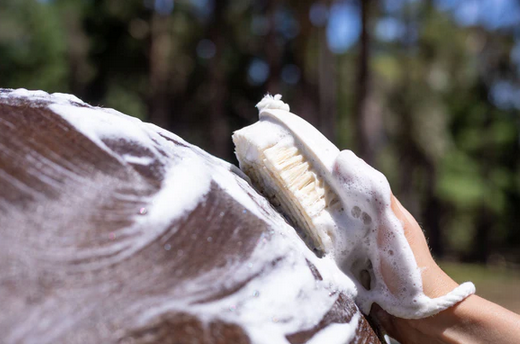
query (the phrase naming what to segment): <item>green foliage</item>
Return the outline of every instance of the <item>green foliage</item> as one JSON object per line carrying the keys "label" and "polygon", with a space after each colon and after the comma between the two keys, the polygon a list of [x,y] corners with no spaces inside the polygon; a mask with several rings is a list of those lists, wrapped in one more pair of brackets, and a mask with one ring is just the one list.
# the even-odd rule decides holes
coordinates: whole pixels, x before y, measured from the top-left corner
{"label": "green foliage", "polygon": [[44,89],[50,91],[67,91],[67,84],[68,68],[65,36],[59,15],[56,10],[33,0],[5,0],[0,3],[0,65],[0,81],[3,87],[23,87],[31,89]]}
{"label": "green foliage", "polygon": [[123,113],[142,119],[146,119],[146,109],[143,103],[139,100],[139,95],[121,85],[113,84],[109,88],[105,97],[104,105],[108,107],[114,108]]}
{"label": "green foliage", "polygon": [[457,150],[453,150],[446,154],[443,158],[440,171],[439,193],[442,198],[450,202],[453,206],[457,206],[466,209],[477,208],[488,193],[486,189],[486,185],[479,172],[479,166],[477,162],[463,152]]}

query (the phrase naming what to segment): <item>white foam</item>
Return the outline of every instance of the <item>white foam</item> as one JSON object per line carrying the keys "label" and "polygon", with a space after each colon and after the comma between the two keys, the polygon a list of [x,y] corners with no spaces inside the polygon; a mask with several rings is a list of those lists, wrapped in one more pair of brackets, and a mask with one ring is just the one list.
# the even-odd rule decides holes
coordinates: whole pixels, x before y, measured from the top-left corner
{"label": "white foam", "polygon": [[[359,275],[364,268],[371,274],[371,283],[369,291],[361,286],[356,300],[364,312],[369,313],[372,303],[376,302],[389,313],[404,318],[423,318],[437,313],[453,305],[474,292],[474,285],[465,283],[444,297],[431,299],[423,293],[421,273],[405,235],[403,227],[391,209],[391,191],[387,179],[379,172],[360,159],[351,151],[345,150],[338,155],[332,173],[336,184],[334,188],[340,197],[346,212],[338,216],[340,226],[335,249],[333,253],[339,265],[346,271]],[[356,262],[361,262],[359,266],[355,266]]]}
{"label": "white foam", "polygon": [[360,314],[356,313],[350,321],[349,323],[345,323],[333,324],[324,330],[319,332],[310,339],[306,344],[320,344],[324,343],[331,344],[339,344],[350,343],[354,337],[358,323],[360,318]]}
{"label": "white foam", "polygon": [[[259,122],[241,130],[241,136],[251,139],[250,143],[264,149],[291,136],[298,147],[306,156],[317,172],[332,188],[341,199],[342,206],[339,210],[333,209],[312,221],[321,232],[332,232],[333,246],[326,246],[325,251],[332,257],[345,273],[352,277],[356,284],[356,301],[364,313],[368,314],[373,303],[377,303],[389,313],[404,318],[423,318],[437,313],[457,303],[475,291],[474,284],[464,283],[447,295],[432,300],[423,293],[421,273],[404,233],[402,225],[391,210],[391,191],[388,182],[384,176],[348,150],[340,151],[318,131],[304,120],[289,112],[287,107],[281,106],[281,96],[266,96],[259,104]],[[240,161],[247,160],[252,162],[258,159],[244,143],[244,147],[237,147],[237,155]],[[383,279],[383,268],[387,273],[387,279]],[[393,276],[392,281],[387,280],[389,275]]]}
{"label": "white foam", "polygon": [[62,93],[54,93],[50,94],[44,91],[38,90],[28,90],[24,88],[20,88],[3,93],[0,93],[0,98],[29,98],[33,101],[46,101],[56,103],[68,104],[72,102],[80,104],[85,104],[82,100],[73,95]]}
{"label": "white foam", "polygon": [[[140,323],[144,324],[152,318],[172,310],[188,311],[202,319],[219,319],[226,322],[239,324],[247,333],[253,343],[265,343],[268,337],[270,343],[288,344],[287,335],[315,327],[336,301],[340,292],[350,297],[353,292],[353,283],[338,269],[333,260],[329,259],[320,260],[310,252],[293,230],[277,215],[269,215],[275,217],[276,224],[268,238],[263,236],[248,262],[233,266],[227,266],[220,271],[215,270],[187,283],[182,289],[195,293],[192,296],[183,297],[182,301],[163,302],[158,308],[149,310],[142,314]],[[203,286],[221,278],[225,272],[233,280],[240,280],[253,274],[259,275],[241,289],[225,298],[207,303],[197,303],[197,291]],[[343,332],[340,338],[350,338],[355,335],[359,313],[355,313],[349,324],[342,324],[341,328]],[[316,265],[323,277],[321,281],[315,279],[302,255]],[[276,265],[267,271],[263,269],[270,266],[274,259],[278,259]]]}
{"label": "white foam", "polygon": [[[206,163],[196,152],[186,149],[179,149],[175,150],[171,142],[166,140],[156,131],[154,126],[147,125],[138,119],[128,116],[114,110],[86,106],[78,107],[71,103],[58,102],[49,104],[49,108],[66,120],[80,132],[122,164],[136,164],[147,165],[152,163],[155,159],[159,161],[164,171],[164,178],[160,191],[148,200],[147,205],[136,209],[134,225],[113,232],[114,237],[124,236],[128,238],[99,250],[88,250],[84,252],[76,252],[76,258],[99,257],[90,265],[85,265],[81,268],[89,269],[116,262],[125,259],[144,247],[164,233],[164,229],[174,220],[187,215],[199,204],[203,201],[210,188],[212,178]],[[152,156],[135,156],[129,153],[121,155],[113,151],[105,142],[107,140],[119,141],[124,140],[129,145],[134,144],[151,152]],[[166,150],[171,156],[165,156],[160,153]],[[172,134],[171,138],[178,139]],[[104,255],[109,258],[101,259]]]}
{"label": "white foam", "polygon": [[261,111],[265,109],[278,109],[286,111],[290,111],[290,109],[289,105],[285,103],[281,100],[282,96],[278,94],[273,96],[268,94],[255,106],[257,107],[259,111]]}
{"label": "white foam", "polygon": [[[152,145],[150,137],[147,131],[143,126],[140,120],[115,111],[108,111],[104,109],[92,107],[82,107],[74,106],[69,103],[53,103],[48,105],[52,111],[58,114],[66,120],[79,131],[116,159],[122,162],[125,161],[120,155],[112,151],[104,142],[104,140],[116,140],[123,137],[125,141],[140,143],[139,144],[152,150],[152,152],[157,152],[156,145]],[[126,153],[126,159],[132,159],[130,155]]]}
{"label": "white foam", "polygon": [[138,165],[142,165],[144,166],[149,165],[153,162],[153,158],[145,156],[146,157],[139,157],[128,154],[123,154],[122,156],[125,161],[129,163]]}
{"label": "white foam", "polygon": [[[77,106],[78,101],[70,96],[50,96],[44,93],[21,90],[8,93],[9,97],[17,98],[44,99],[49,102],[49,108],[122,164],[151,164],[157,159],[164,168],[161,190],[148,199],[117,193],[114,197],[130,202],[143,201],[147,202],[143,210],[136,208],[134,223],[116,233],[128,238],[107,247],[94,250],[78,250],[74,252],[75,259],[96,258],[94,263],[75,265],[75,269],[90,269],[112,264],[130,256],[138,250],[165,233],[173,221],[188,215],[196,207],[204,201],[212,183],[216,183],[249,211],[267,223],[269,230],[263,233],[249,259],[238,264],[231,258],[225,266],[203,273],[196,278],[175,286],[172,290],[182,290],[183,297],[165,297],[144,295],[136,307],[144,307],[138,311],[141,324],[164,312],[175,311],[190,313],[205,321],[221,320],[237,324],[247,332],[253,343],[265,343],[267,335],[270,343],[288,344],[287,335],[315,327],[336,301],[340,293],[353,298],[356,294],[355,285],[338,267],[332,257],[318,258],[309,250],[283,218],[269,206],[267,200],[256,193],[246,181],[229,173],[231,165],[213,157],[169,132],[113,110],[91,107],[87,105]],[[231,286],[255,276],[239,290],[224,298],[209,302],[196,302],[208,296],[209,286],[224,277]],[[126,154],[122,156],[110,149],[107,140],[124,140],[149,150],[153,157],[143,157]],[[335,326],[334,333],[342,331],[341,338],[354,337],[357,323],[355,315],[352,325]],[[309,269],[306,259],[317,267],[323,279],[316,280]],[[190,147],[186,148],[173,144],[170,139]],[[331,337],[327,329],[323,336]],[[237,230],[243,230],[237,223]],[[150,303],[157,305],[150,308]]]}

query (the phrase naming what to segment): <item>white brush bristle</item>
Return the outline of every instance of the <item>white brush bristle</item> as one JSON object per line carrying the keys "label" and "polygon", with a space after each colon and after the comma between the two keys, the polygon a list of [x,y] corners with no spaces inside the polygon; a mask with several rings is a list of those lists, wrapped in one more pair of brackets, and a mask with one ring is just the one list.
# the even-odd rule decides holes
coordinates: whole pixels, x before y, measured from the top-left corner
{"label": "white brush bristle", "polygon": [[241,167],[250,178],[256,187],[283,213],[297,226],[305,232],[312,240],[310,244],[321,251],[325,249],[324,242],[330,242],[330,233],[316,226],[315,219],[321,216],[323,212],[332,210],[340,204],[339,199],[322,178],[302,151],[292,142],[282,141],[263,149],[256,146],[240,135],[234,137],[237,148],[243,148],[242,144],[247,144],[248,149],[255,149],[256,161],[247,161],[241,160]]}

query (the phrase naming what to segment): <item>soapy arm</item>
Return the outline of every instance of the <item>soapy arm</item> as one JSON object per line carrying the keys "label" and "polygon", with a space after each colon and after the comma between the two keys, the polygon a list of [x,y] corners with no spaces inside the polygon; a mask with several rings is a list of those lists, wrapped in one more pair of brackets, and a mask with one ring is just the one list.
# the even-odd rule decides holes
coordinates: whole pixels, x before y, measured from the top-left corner
{"label": "soapy arm", "polygon": [[[433,343],[447,343],[451,344],[468,343],[484,343],[511,344],[520,342],[520,316],[482,298],[476,295],[472,295],[456,305],[431,317],[420,319],[401,319],[390,315],[376,305],[372,308],[372,314],[383,326],[388,333],[403,344],[414,343],[428,344]],[[431,255],[421,228],[413,217],[400,203],[396,198],[392,195],[392,209],[398,219],[402,221],[406,237],[410,245],[418,265],[421,269],[424,293],[431,298],[439,297],[448,293],[458,285],[436,264]]]}

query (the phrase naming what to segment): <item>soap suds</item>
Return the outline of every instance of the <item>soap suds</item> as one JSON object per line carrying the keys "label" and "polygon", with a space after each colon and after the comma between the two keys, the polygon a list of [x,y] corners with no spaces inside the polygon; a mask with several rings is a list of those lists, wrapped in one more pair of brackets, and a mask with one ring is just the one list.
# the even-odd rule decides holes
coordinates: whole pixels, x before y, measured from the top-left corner
{"label": "soap suds", "polygon": [[30,98],[31,101],[42,101],[56,103],[66,104],[75,103],[83,105],[85,104],[82,100],[73,95],[61,93],[54,93],[50,94],[44,91],[39,90],[35,91],[19,88],[21,89],[9,90],[4,93],[0,93],[0,98]]}
{"label": "soap suds", "polygon": [[281,100],[282,96],[278,94],[273,96],[268,94],[255,106],[257,107],[259,111],[261,111],[265,109],[278,109],[286,111],[290,111],[290,106]]}
{"label": "soap suds", "polygon": [[[333,260],[329,259],[320,260],[309,251],[296,234],[280,217],[268,240],[258,245],[248,262],[232,267],[226,267],[226,271],[233,271],[231,278],[239,280],[245,276],[259,272],[262,267],[269,266],[274,257],[279,257],[276,265],[268,272],[264,271],[238,291],[225,298],[207,303],[197,303],[200,296],[194,293],[181,301],[164,302],[159,306],[142,314],[139,322],[144,325],[151,319],[169,311],[180,310],[188,311],[199,318],[211,320],[217,318],[227,322],[240,324],[246,331],[253,343],[266,343],[266,334],[269,334],[269,343],[288,344],[287,335],[316,326],[337,300],[337,294],[342,293],[352,295],[354,285],[336,266]],[[215,270],[187,283],[183,288],[190,291],[212,281],[223,272]],[[354,337],[360,313],[356,313],[349,323],[341,326],[341,339]],[[316,280],[309,269],[307,263],[299,258],[301,254],[305,255],[322,273],[323,280]],[[339,289],[331,286],[342,285]],[[319,332],[327,331],[328,327]]]}
{"label": "soap suds", "polygon": [[[136,208],[134,222],[147,225],[138,226],[130,225],[114,235],[121,235],[127,238],[105,249],[74,252],[77,259],[95,258],[96,262],[74,267],[91,269],[109,265],[126,258],[164,233],[173,221],[188,215],[198,205],[205,201],[211,184],[215,183],[228,193],[244,207],[244,211],[253,213],[268,224],[271,229],[263,234],[249,259],[239,265],[230,260],[226,266],[206,272],[178,287],[187,293],[186,297],[173,300],[164,298],[142,300],[142,308],[152,301],[158,306],[139,310],[141,324],[160,314],[171,311],[178,311],[195,315],[203,321],[221,320],[239,325],[246,331],[253,343],[265,343],[268,334],[270,343],[288,344],[287,335],[315,327],[335,303],[340,293],[352,298],[356,296],[356,288],[353,282],[340,270],[332,257],[317,258],[305,245],[283,218],[269,206],[267,201],[253,190],[244,179],[228,174],[235,169],[229,164],[213,157],[169,132],[112,110],[93,107],[78,101],[75,97],[20,90],[0,95],[6,97],[36,99],[48,102],[47,106],[102,149],[123,164],[137,164],[146,165],[159,161],[164,175],[160,191],[145,201],[147,205]],[[253,274],[259,274],[239,290],[226,297],[214,301],[202,302],[206,295],[197,292],[203,290],[217,278],[225,274],[232,286],[235,281],[240,281]],[[112,150],[107,142],[124,140],[145,148],[152,153],[150,157],[137,156],[129,153],[122,156]],[[337,325],[330,333],[327,327],[314,336],[316,342],[323,331],[330,339],[331,333],[341,333],[341,338],[354,338],[359,316],[358,312],[348,324]],[[323,280],[316,280],[309,268],[307,261],[316,266]],[[119,194],[113,196],[132,201],[135,196]],[[176,141],[180,145],[174,145],[170,140]],[[147,232],[138,228],[148,228]]]}
{"label": "soap suds", "polygon": [[[334,245],[322,247],[329,258],[333,257],[339,267],[352,278],[356,285],[356,301],[364,313],[368,314],[373,303],[377,303],[388,312],[401,318],[423,318],[437,313],[459,302],[474,292],[476,287],[470,282],[462,284],[445,296],[433,299],[426,296],[423,292],[421,274],[404,233],[402,225],[391,210],[391,191],[387,180],[382,174],[357,157],[353,152],[346,150],[341,152],[316,129],[281,105],[281,95],[265,97],[257,106],[260,112],[258,122],[235,133],[234,138],[237,156],[241,166],[254,173],[255,169],[269,168],[258,153],[266,150],[281,142],[291,143],[303,152],[317,173],[341,199],[341,207],[331,208],[327,212],[313,219],[315,230],[330,234]],[[383,268],[391,271],[392,280],[385,280],[382,272]]]}
{"label": "soap suds", "polygon": [[[334,188],[340,197],[346,213],[336,215],[337,222],[340,226],[336,240],[334,254],[336,260],[343,270],[354,274],[359,281],[363,270],[371,275],[370,288],[358,288],[359,293],[356,299],[364,313],[369,313],[372,303],[377,303],[391,314],[404,318],[423,318],[437,313],[455,304],[474,292],[473,284],[463,284],[445,296],[430,300],[423,292],[421,273],[405,235],[403,227],[391,209],[391,189],[384,175],[367,164],[350,151],[344,150],[338,156],[332,172],[336,184]],[[362,262],[359,266],[355,266],[355,262]]]}
{"label": "soap suds", "polygon": [[341,324],[334,324],[328,327],[326,330],[319,332],[308,341],[307,344],[321,344],[325,343],[330,344],[339,344],[350,343],[354,337],[357,326],[359,322],[360,314],[356,313],[349,323]]}

